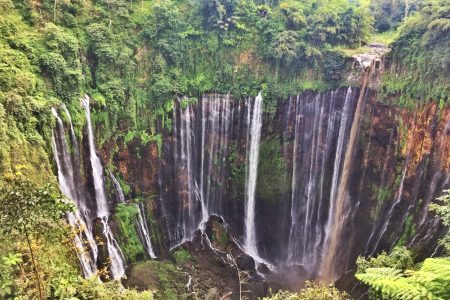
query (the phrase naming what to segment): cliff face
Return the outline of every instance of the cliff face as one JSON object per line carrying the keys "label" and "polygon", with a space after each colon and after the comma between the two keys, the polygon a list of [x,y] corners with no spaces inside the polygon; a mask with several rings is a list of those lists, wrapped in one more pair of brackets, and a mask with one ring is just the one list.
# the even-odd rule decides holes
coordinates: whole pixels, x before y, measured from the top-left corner
{"label": "cliff face", "polygon": [[[65,124],[54,109],[59,124],[54,132],[60,182],[72,183],[66,194],[77,203],[87,228],[85,236],[95,235],[107,242],[97,248],[91,237],[91,259],[98,268],[105,263],[110,250],[115,250],[117,260],[152,258],[156,255],[165,257],[171,249],[193,239],[199,229],[203,231],[211,216],[221,216],[236,243],[255,260],[257,269],[273,281],[292,280],[287,284],[295,286],[306,279],[335,280],[352,268],[358,255],[373,255],[396,245],[406,245],[415,249],[420,259],[442,251],[436,244],[443,230],[438,219],[428,213],[428,206],[450,183],[450,107],[443,107],[431,102],[409,109],[378,102],[378,86],[383,68],[382,61],[374,57],[369,65],[363,58],[356,60],[363,72],[352,72],[349,82],[360,87],[343,87],[327,92],[307,91],[277,102],[274,113],[262,113],[265,104],[260,98],[234,99],[231,95],[207,94],[197,101],[185,98],[176,100],[164,126],[160,124],[158,131],[163,138],[161,144],[136,138],[129,141],[122,137],[108,139],[98,151],[102,164],[95,163],[94,133],[91,126],[84,130],[82,141],[78,142],[71,123]],[[103,173],[103,180],[95,180],[94,172]],[[85,113],[90,116],[89,101]],[[71,121],[69,111],[62,112]]]}
{"label": "cliff face", "polygon": [[[428,211],[428,206],[450,183],[450,108],[440,109],[434,101],[410,110],[376,102],[376,90],[364,90],[362,111],[358,126],[342,217],[342,226],[333,265],[336,279],[352,267],[359,254],[374,254],[400,243],[412,246],[422,258],[440,250],[435,243],[443,229],[440,224]],[[343,174],[344,154],[347,148],[357,102],[362,91],[358,88],[341,88],[325,93],[307,92],[278,103],[275,116],[263,115],[256,193],[255,222],[258,255],[270,264],[277,266],[297,266],[295,273],[304,278],[320,278],[324,254],[333,224],[330,220],[335,212],[334,207]],[[156,233],[152,237],[160,255],[164,255],[170,248],[190,238],[195,230],[212,214],[222,216],[236,238],[243,243],[246,212],[246,183],[249,131],[249,123],[253,99],[239,101],[225,95],[205,95],[199,102],[186,105],[183,101],[176,101],[172,117],[173,130],[164,130],[164,142],[160,154],[153,142],[143,146],[136,141],[126,144],[106,143],[102,151],[106,160],[113,146],[120,148],[111,159],[124,181],[132,187],[130,196],[144,196],[148,211],[154,216],[150,230]]]}

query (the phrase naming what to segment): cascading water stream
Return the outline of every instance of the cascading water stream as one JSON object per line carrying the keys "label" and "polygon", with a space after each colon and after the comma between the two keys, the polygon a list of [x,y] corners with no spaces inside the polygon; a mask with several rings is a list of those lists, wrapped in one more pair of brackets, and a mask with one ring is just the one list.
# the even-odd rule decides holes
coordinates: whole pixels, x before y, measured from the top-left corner
{"label": "cascading water stream", "polygon": [[119,182],[112,172],[110,171],[109,173],[115,190],[116,192],[117,198],[120,203],[125,203],[125,195],[121,186]]}
{"label": "cascading water stream", "polygon": [[103,169],[99,158],[96,153],[94,138],[94,134],[92,125],[91,121],[90,106],[90,99],[87,95],[80,100],[85,111],[87,123],[88,136],[88,140],[90,156],[90,160],[92,168],[92,175],[94,183],[95,192],[96,200],[96,216],[99,218],[107,217],[109,214],[108,205],[104,188],[103,175]]}
{"label": "cascading water stream", "polygon": [[[410,146],[407,151],[408,151],[407,155],[403,169],[399,187],[398,190],[396,199],[392,205],[387,213],[386,217],[383,221],[381,229],[380,229],[372,247],[371,255],[373,255],[377,249],[379,244],[387,229],[391,222],[392,217],[396,207],[398,206],[403,198],[402,198],[404,187],[404,183],[406,176],[410,158]],[[374,230],[369,238],[369,242],[371,241],[375,233]]]}
{"label": "cascading water stream", "polygon": [[125,273],[125,263],[123,258],[123,254],[118,244],[113,235],[108,223],[108,216],[105,216],[100,219],[103,226],[103,235],[105,236],[109,257],[110,255],[110,262],[109,267],[112,279],[120,279]]}
{"label": "cascading water stream", "polygon": [[138,231],[141,239],[150,258],[154,259],[156,256],[154,252],[150,237],[149,230],[144,208],[143,203],[140,203],[136,205],[138,209]]}
{"label": "cascading water stream", "polygon": [[[79,206],[80,202],[77,196],[77,189],[75,186],[74,167],[66,142],[64,130],[64,125],[57,112],[53,107],[52,112],[58,123],[53,133],[52,142],[53,151],[58,171],[58,181],[61,192]],[[66,216],[70,226],[75,229],[74,242],[84,277],[89,277],[95,274],[97,270],[96,266],[97,254],[97,248],[91,232],[77,210],[74,212],[68,212]],[[83,233],[85,235],[88,242],[90,252],[85,251]],[[65,109],[67,115],[71,124],[70,113]],[[72,142],[76,143],[76,139]],[[93,257],[89,254],[92,253]]]}
{"label": "cascading water stream", "polygon": [[90,108],[89,104],[90,100],[87,94],[81,101],[83,107],[85,111],[87,123],[90,158],[92,169],[92,174],[94,183],[96,204],[97,206],[96,216],[100,219],[103,226],[103,233],[106,239],[108,252],[111,259],[109,268],[113,279],[120,279],[125,273],[125,264],[122,252],[117,242],[114,238],[111,230],[108,224],[109,210],[104,187],[103,176],[103,169],[100,160],[97,155],[96,152],[94,140],[94,134],[91,121]]}
{"label": "cascading water stream", "polygon": [[[319,95],[311,99],[297,96],[294,104],[295,108],[294,143],[292,157],[291,196],[291,207],[290,212],[291,224],[289,234],[287,263],[291,265],[299,264],[310,267],[314,266],[317,258],[316,252],[321,243],[322,236],[320,226],[320,214],[322,198],[322,181],[328,150],[332,135],[327,130],[333,130],[334,125],[324,130],[323,126],[328,117],[335,100],[333,92],[331,99],[326,99]],[[323,151],[319,150],[324,146]]]}
{"label": "cascading water stream", "polygon": [[[323,211],[328,207],[334,205],[337,192],[337,187],[342,168],[342,159],[352,120],[354,97],[353,89],[349,88],[344,94],[344,102],[338,91],[312,96],[308,93],[303,94],[290,98],[289,108],[295,107],[293,117],[294,129],[292,153],[292,166],[290,204],[290,224],[286,263],[288,265],[300,265],[310,274],[316,274],[318,265],[320,264],[323,245],[327,232],[327,223],[329,219],[329,211]],[[290,131],[289,120],[286,125],[286,131]],[[285,140],[289,137],[288,132],[284,132]],[[289,150],[283,150],[286,156]]]}
{"label": "cascading water stream", "polygon": [[363,83],[357,103],[346,148],[342,169],[341,176],[339,176],[339,183],[337,191],[336,198],[330,198],[330,204],[329,219],[326,228],[326,233],[325,246],[323,250],[324,255],[321,266],[321,276],[323,280],[330,282],[334,280],[337,276],[335,267],[336,265],[336,258],[338,254],[338,250],[339,242],[341,238],[341,234],[349,212],[348,205],[348,187],[350,174],[353,161],[356,143],[359,130],[361,116],[363,109],[366,88],[371,70],[371,68],[367,68],[364,74]]}
{"label": "cascading water stream", "polygon": [[173,157],[177,164],[175,168],[176,182],[178,189],[177,198],[179,204],[177,222],[177,242],[172,247],[191,239],[193,234],[197,229],[204,230],[206,223],[211,215],[222,215],[222,201],[225,192],[223,183],[226,179],[226,166],[232,121],[232,102],[229,95],[215,95],[213,96],[204,96],[197,106],[183,103],[188,99],[180,99],[175,107],[173,117],[173,136],[175,141],[173,151]]}
{"label": "cascading water stream", "polygon": [[251,102],[248,103],[248,114],[247,123],[248,127],[247,160],[246,181],[246,201],[244,225],[244,249],[246,253],[258,260],[259,257],[256,240],[255,217],[255,196],[259,155],[259,148],[262,124],[262,96],[260,92],[255,100],[252,108],[250,110]]}
{"label": "cascading water stream", "polygon": [[[136,208],[138,213],[138,217],[136,221],[136,226],[141,242],[150,258],[156,258],[151,241],[149,232],[150,232],[148,227],[143,203],[137,203],[139,204],[134,204]],[[125,195],[121,186],[119,182],[112,172],[110,170],[110,176],[114,186],[118,199],[120,203],[125,203]]]}
{"label": "cascading water stream", "polygon": [[194,133],[192,125],[195,116],[191,105],[187,105],[184,110],[181,107],[181,100],[180,103],[180,154],[179,156],[181,168],[183,175],[181,183],[182,187],[181,194],[182,199],[178,222],[181,232],[182,242],[191,239],[192,235],[197,228],[198,224],[198,218],[196,209],[198,206],[199,199],[198,194],[198,185],[195,179],[193,167],[195,166],[193,160],[194,148],[193,139],[195,139]]}

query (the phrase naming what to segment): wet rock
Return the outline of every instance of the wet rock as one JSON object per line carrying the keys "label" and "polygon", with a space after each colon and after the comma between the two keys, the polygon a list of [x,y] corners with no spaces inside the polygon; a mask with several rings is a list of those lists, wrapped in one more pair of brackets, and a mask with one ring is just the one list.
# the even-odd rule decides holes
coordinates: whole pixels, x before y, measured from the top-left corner
{"label": "wet rock", "polygon": [[255,263],[254,259],[250,256],[242,252],[242,253],[237,256],[236,257],[236,262],[240,270],[248,271],[252,271],[255,270]]}
{"label": "wet rock", "polygon": [[[243,252],[239,245],[235,241],[235,239],[228,230],[226,225],[220,217],[212,216],[206,224],[204,232],[197,230],[194,234],[192,240],[184,243],[175,249],[173,249],[173,253],[182,249],[189,252],[191,258],[188,263],[185,263],[180,267],[192,277],[192,284],[197,295],[207,295],[208,299],[235,299],[239,294],[239,290],[240,281],[245,282],[246,296],[250,299],[256,299],[265,295],[268,289],[267,284],[255,269],[256,265],[254,259]],[[261,270],[268,270],[268,268],[261,265]],[[195,272],[191,271],[195,268]]]}

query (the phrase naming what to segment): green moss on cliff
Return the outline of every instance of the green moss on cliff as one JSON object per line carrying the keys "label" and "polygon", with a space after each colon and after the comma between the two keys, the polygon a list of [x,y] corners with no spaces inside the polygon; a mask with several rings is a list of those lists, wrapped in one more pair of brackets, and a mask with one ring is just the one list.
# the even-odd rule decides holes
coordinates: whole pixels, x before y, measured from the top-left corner
{"label": "green moss on cliff", "polygon": [[125,286],[132,288],[136,288],[140,290],[147,289],[158,290],[154,295],[157,300],[175,300],[190,299],[188,294],[185,291],[185,285],[188,281],[188,275],[177,269],[176,265],[166,261],[147,261],[136,264],[131,267],[131,271],[128,278],[125,282]]}
{"label": "green moss on cliff", "polygon": [[261,141],[260,148],[256,194],[258,199],[265,201],[275,201],[282,195],[289,191],[289,184],[286,180],[287,167],[284,159],[281,155],[281,152],[279,140],[271,138]]}
{"label": "green moss on cliff", "polygon": [[408,18],[401,28],[397,39],[393,42],[391,53],[389,57],[390,67],[382,82],[381,95],[397,95],[399,105],[408,106],[414,106],[417,101],[425,102],[431,99],[438,101],[450,101],[450,52],[448,46],[450,42],[450,21],[448,17],[448,12],[450,8],[450,3],[445,0],[425,0],[418,13]]}
{"label": "green moss on cliff", "polygon": [[121,248],[128,262],[133,262],[141,259],[146,256],[144,248],[140,241],[139,236],[137,232],[135,224],[138,219],[138,209],[135,205],[119,204],[116,206],[115,219],[119,225],[120,233],[118,236],[118,240]]}

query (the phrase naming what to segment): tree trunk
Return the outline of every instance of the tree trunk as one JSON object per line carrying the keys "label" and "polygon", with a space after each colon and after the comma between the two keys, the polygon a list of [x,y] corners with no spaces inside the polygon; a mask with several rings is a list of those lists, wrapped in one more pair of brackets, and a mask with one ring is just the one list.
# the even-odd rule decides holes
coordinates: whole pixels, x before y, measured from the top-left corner
{"label": "tree trunk", "polygon": [[37,286],[38,284],[39,298],[40,300],[44,300],[43,294],[41,281],[37,265],[36,263],[34,254],[29,236],[27,231],[25,228],[25,234],[27,241],[28,247],[29,249],[32,262],[34,271],[36,276]]}
{"label": "tree trunk", "polygon": [[54,4],[53,13],[54,16],[53,17],[54,23],[56,20],[56,12],[57,4],[57,0],[54,0]]}

